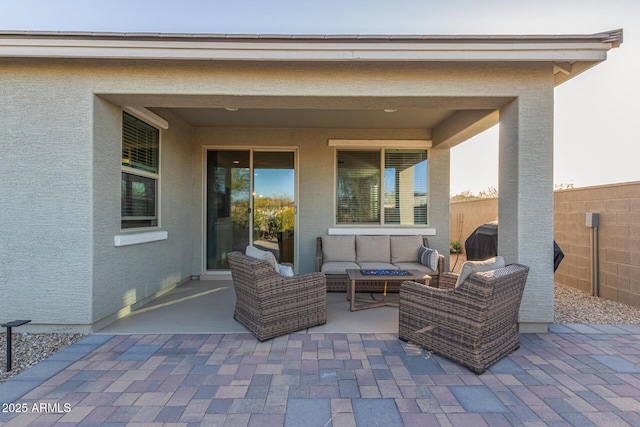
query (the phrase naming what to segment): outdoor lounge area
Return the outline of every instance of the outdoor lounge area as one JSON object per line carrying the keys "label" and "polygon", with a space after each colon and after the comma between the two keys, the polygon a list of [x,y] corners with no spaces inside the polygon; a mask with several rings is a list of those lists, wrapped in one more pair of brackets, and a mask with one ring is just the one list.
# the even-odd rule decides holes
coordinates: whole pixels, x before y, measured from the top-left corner
{"label": "outdoor lounge area", "polygon": [[[94,32],[3,32],[0,55],[3,59],[3,128],[23,130],[3,133],[6,154],[0,160],[9,175],[1,183],[5,220],[1,222],[4,250],[6,300],[1,307],[8,319],[30,319],[29,332],[63,330],[92,333],[194,276],[212,279],[230,275],[226,255],[254,243],[278,249],[299,275],[316,271],[317,237],[325,235],[428,236],[429,247],[444,255],[449,247],[452,150],[496,125],[500,126],[498,169],[500,180],[500,252],[511,262],[531,267],[519,319],[520,331],[545,332],[553,319],[553,277],[549,243],[553,238],[553,114],[555,88],[606,60],[607,54],[622,45],[623,30],[616,30],[583,34],[479,35],[331,35],[161,34]],[[395,263],[393,252],[383,260],[358,248],[355,261]],[[60,272],[52,286],[34,286],[25,294],[23,281],[50,284],[52,271]],[[436,272],[450,267],[439,262],[429,275],[435,284]],[[38,216],[26,220],[24,205]],[[40,122],[43,126],[23,127],[26,121]],[[73,228],[65,212],[74,212]],[[57,82],[77,81],[72,87]],[[21,197],[10,197],[19,187]]]}

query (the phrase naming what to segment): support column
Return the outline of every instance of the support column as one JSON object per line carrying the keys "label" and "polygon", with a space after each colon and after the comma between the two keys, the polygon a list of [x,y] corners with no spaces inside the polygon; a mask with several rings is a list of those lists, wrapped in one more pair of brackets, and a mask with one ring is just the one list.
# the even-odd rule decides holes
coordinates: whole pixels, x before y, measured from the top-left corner
{"label": "support column", "polygon": [[530,267],[519,315],[520,332],[547,332],[547,326],[554,321],[553,241],[553,88],[550,84],[549,90],[537,90],[526,96],[522,96],[500,109],[499,170],[499,233],[498,250],[508,263],[518,262]]}
{"label": "support column", "polygon": [[429,156],[428,165],[429,171],[428,176],[429,181],[428,188],[429,196],[428,200],[429,206],[429,225],[434,226],[437,230],[436,236],[429,236],[429,242],[431,247],[435,248],[445,256],[445,271],[449,271],[449,266],[450,222],[450,149],[446,148],[434,148],[429,151]]}

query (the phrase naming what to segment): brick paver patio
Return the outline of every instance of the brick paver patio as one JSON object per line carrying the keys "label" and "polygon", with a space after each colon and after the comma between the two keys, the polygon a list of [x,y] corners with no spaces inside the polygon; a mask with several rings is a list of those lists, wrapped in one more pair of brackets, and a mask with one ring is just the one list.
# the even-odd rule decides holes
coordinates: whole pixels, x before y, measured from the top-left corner
{"label": "brick paver patio", "polygon": [[110,426],[141,425],[176,426],[204,425],[237,426],[510,426],[640,426],[640,325],[552,325],[550,334],[521,334],[521,348],[479,376],[445,359],[398,340],[395,334],[292,334],[260,344],[251,334],[181,335],[92,335],[0,385],[1,423],[8,425]]}

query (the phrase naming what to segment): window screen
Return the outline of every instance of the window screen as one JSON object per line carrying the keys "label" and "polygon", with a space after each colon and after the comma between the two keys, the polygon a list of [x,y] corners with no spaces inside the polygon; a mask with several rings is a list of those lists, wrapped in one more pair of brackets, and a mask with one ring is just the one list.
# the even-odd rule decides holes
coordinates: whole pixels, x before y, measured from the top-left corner
{"label": "window screen", "polygon": [[158,226],[158,190],[159,168],[159,130],[123,111],[122,142],[121,200],[121,225],[122,229],[145,227]]}
{"label": "window screen", "polygon": [[337,216],[336,220],[338,224],[380,223],[380,186],[381,180],[380,151],[338,151],[337,156]]}
{"label": "window screen", "polygon": [[123,115],[122,157],[122,165],[152,173],[158,173],[159,130],[125,112]]}
{"label": "window screen", "polygon": [[[336,224],[374,224],[423,225],[427,224],[428,188],[428,163],[426,150],[397,149],[367,150],[338,150],[337,155],[337,179]],[[384,197],[380,197],[384,188]]]}
{"label": "window screen", "polygon": [[384,213],[385,224],[397,224],[410,225],[427,223],[427,153],[423,150],[385,150]]}

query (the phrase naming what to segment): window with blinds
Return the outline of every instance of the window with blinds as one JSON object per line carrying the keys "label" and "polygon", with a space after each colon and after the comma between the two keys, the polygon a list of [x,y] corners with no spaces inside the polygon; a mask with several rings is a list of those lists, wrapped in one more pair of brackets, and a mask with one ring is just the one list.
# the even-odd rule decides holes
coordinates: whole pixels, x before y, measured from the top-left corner
{"label": "window with blinds", "polygon": [[428,171],[427,150],[393,149],[382,150],[337,150],[337,177],[336,224],[345,224],[426,225],[427,221],[428,188],[427,183]]}
{"label": "window with blinds", "polygon": [[159,130],[123,111],[122,159],[122,165],[136,169],[157,174],[158,170],[159,136]]}
{"label": "window with blinds", "polygon": [[423,150],[385,150],[384,163],[384,224],[391,224],[414,225],[421,224],[427,224],[427,153]]}
{"label": "window with blinds", "polygon": [[130,114],[123,112],[121,191],[121,227],[125,229],[158,226],[158,217],[157,213],[158,205],[159,155],[159,130]]}
{"label": "window with blinds", "polygon": [[337,151],[337,198],[336,223],[341,224],[374,223],[380,223],[380,186],[381,182],[380,151]]}

